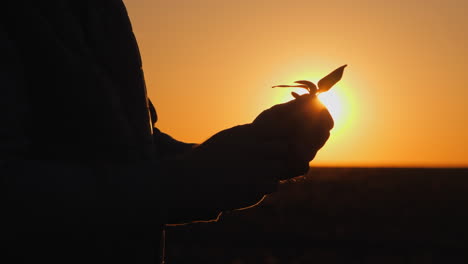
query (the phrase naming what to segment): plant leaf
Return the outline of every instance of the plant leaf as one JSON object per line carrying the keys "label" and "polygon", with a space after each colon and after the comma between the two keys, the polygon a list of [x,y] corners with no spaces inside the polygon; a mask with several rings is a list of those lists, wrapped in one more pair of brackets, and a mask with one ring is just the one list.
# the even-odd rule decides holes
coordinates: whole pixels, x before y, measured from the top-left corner
{"label": "plant leaf", "polygon": [[276,86],[272,86],[272,88],[278,88],[276,87],[281,88],[303,88],[307,89],[308,88],[307,85],[274,85]]}
{"label": "plant leaf", "polygon": [[312,82],[305,80],[298,80],[300,81],[295,81],[295,83],[306,85],[309,89],[309,90],[313,92],[317,91],[317,86]]}
{"label": "plant leaf", "polygon": [[301,96],[300,95],[294,92],[291,92],[292,96],[296,99],[297,99]]}
{"label": "plant leaf", "polygon": [[272,86],[272,88],[278,88],[276,87],[281,88],[302,88],[306,89],[310,94],[310,90],[308,86],[306,85],[275,85],[277,86]]}
{"label": "plant leaf", "polygon": [[339,80],[341,80],[344,70],[344,68],[348,65],[343,65],[332,72],[323,78],[318,82],[318,88],[319,86],[318,93],[320,93],[325,92],[332,88]]}

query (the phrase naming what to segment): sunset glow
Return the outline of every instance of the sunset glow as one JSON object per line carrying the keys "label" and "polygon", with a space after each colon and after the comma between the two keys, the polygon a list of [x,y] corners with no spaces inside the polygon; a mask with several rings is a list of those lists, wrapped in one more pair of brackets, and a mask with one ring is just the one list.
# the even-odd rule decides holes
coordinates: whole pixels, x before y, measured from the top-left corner
{"label": "sunset glow", "polygon": [[335,127],[329,140],[311,164],[341,166],[421,166],[425,167],[468,166],[468,109],[466,105],[468,94],[465,77],[468,70],[468,20],[466,16],[468,1],[451,0],[441,1],[386,1],[382,0],[332,1],[272,0],[267,5],[261,0],[238,1],[190,0],[184,1],[126,0],[127,6],[141,51],[149,95],[156,107],[159,115],[158,128],[180,140],[190,142],[202,142],[220,130],[252,121],[259,113],[275,104],[291,101],[290,89],[271,89],[271,85],[290,84],[296,80],[310,80],[315,82],[343,64],[348,64],[341,81],[331,90],[320,97],[335,119]]}
{"label": "sunset glow", "polygon": [[338,92],[335,91],[337,90],[332,90],[325,93],[322,93],[318,95],[319,100],[326,106],[335,121],[335,123],[339,123],[341,120],[344,111],[343,100],[340,96]]}

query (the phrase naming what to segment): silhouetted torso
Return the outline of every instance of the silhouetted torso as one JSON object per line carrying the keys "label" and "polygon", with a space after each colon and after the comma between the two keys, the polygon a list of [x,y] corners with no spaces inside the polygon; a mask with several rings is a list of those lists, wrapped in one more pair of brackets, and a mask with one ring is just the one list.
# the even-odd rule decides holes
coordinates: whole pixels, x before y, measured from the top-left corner
{"label": "silhouetted torso", "polygon": [[[24,109],[28,124],[22,136],[17,132],[18,141],[22,141],[17,151],[20,158],[35,160],[57,160],[80,162],[96,169],[96,180],[99,186],[100,177],[111,177],[116,169],[112,164],[154,159],[155,151],[153,144],[151,124],[139,51],[131,27],[124,5],[120,0],[78,1],[9,1],[2,10],[2,27],[15,47],[22,64],[26,89],[20,100],[10,102],[14,107]],[[11,214],[16,214],[8,225],[17,225],[11,229],[25,231],[8,235],[15,237],[7,248],[9,257],[16,255],[17,262],[44,259],[59,263],[154,263],[157,254],[161,224],[165,219],[157,212],[141,212],[136,209],[129,215],[121,214],[110,209],[106,216],[110,218],[99,225],[83,224],[57,227],[61,222],[49,223],[37,219],[35,226],[19,226],[29,223],[28,214],[24,214],[18,204]]]}

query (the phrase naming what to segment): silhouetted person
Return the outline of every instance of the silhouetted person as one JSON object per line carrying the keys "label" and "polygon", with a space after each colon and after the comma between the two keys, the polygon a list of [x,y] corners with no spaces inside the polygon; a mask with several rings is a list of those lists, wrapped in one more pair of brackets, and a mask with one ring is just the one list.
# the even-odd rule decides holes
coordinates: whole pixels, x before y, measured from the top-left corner
{"label": "silhouetted person", "polygon": [[2,215],[1,238],[4,243],[0,257],[0,263],[156,263],[163,224],[215,219],[219,212],[254,204],[267,194],[275,191],[278,179],[285,179],[304,174],[308,169],[308,163],[328,138],[333,122],[327,110],[313,98],[306,97],[266,110],[252,123],[224,130],[198,146],[177,141],[155,128],[156,113],[147,98],[139,52],[124,5],[120,0],[41,1],[16,0],[3,3],[0,30],[1,69],[0,74],[0,162]]}

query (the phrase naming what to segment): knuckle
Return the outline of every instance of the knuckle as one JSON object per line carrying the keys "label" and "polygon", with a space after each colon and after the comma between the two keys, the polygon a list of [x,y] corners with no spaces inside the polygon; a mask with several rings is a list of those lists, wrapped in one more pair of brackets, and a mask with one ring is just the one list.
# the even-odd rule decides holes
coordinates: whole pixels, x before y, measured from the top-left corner
{"label": "knuckle", "polygon": [[325,128],[329,130],[333,129],[334,125],[334,121],[333,118],[330,113],[327,109],[323,109],[321,113],[321,122]]}

